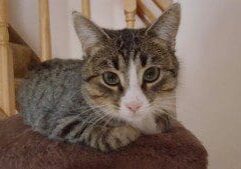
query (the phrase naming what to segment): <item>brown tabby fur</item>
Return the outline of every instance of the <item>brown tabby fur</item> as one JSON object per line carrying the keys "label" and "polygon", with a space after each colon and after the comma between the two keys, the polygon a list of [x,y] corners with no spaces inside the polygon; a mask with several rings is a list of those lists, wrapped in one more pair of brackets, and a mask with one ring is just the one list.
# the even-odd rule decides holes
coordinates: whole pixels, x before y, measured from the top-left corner
{"label": "brown tabby fur", "polygon": [[[80,15],[77,11],[73,13],[74,26],[83,48],[84,54],[84,60],[64,60],[56,59],[42,63],[40,66],[31,71],[24,81],[19,93],[20,114],[23,116],[26,123],[32,126],[35,131],[47,136],[51,139],[65,141],[71,143],[82,143],[103,151],[115,150],[119,148],[127,145],[136,140],[142,134],[150,134],[163,132],[170,128],[170,118],[175,118],[175,89],[177,84],[178,66],[178,62],[175,53],[175,38],[177,33],[180,20],[180,4],[174,4],[154,23],[147,28],[139,29],[108,30],[99,27],[89,20]],[[131,68],[131,62],[136,66],[135,70],[139,81],[132,91],[138,88],[141,95],[138,99],[144,99],[148,103],[145,110],[134,113],[136,114],[144,114],[138,122],[136,115],[131,118],[123,115],[123,106],[121,107],[122,100],[131,85],[131,78],[128,73]],[[160,75],[156,81],[148,84],[144,79],[144,73],[149,67],[154,67],[160,69]],[[119,78],[121,83],[117,85],[113,86],[106,84],[103,79],[103,74],[110,71],[115,73]]]}

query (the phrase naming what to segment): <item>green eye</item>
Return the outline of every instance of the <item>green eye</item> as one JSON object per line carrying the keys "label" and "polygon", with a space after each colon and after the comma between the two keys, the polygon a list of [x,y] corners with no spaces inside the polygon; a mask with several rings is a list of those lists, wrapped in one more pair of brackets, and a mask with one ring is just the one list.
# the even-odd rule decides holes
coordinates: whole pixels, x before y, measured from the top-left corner
{"label": "green eye", "polygon": [[159,78],[160,74],[160,69],[157,67],[151,67],[149,68],[144,72],[143,79],[145,82],[150,83],[155,81]]}
{"label": "green eye", "polygon": [[118,85],[120,82],[120,80],[117,74],[112,72],[105,72],[103,75],[103,79],[106,84],[108,85],[115,86],[113,85]]}

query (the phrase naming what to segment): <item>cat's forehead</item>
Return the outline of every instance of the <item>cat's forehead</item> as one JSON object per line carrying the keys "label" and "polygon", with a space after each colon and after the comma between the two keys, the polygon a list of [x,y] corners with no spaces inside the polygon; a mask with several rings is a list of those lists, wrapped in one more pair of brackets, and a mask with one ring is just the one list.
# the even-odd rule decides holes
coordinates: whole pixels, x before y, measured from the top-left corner
{"label": "cat's forehead", "polygon": [[138,52],[140,53],[141,51],[140,46],[141,48],[141,44],[145,41],[145,37],[142,29],[124,29],[122,30],[106,30],[107,34],[109,35],[112,40],[113,49],[117,51],[123,58],[127,63],[131,60],[129,59],[135,59],[132,57],[135,57]]}
{"label": "cat's forehead", "polygon": [[135,30],[133,29],[125,29],[121,30],[105,30],[112,40],[110,44],[108,44],[101,49],[96,55],[93,59],[94,65],[94,69],[105,69],[112,68],[123,71],[127,71],[129,67],[130,61],[134,61],[139,68],[144,67],[149,64],[154,65],[164,65],[162,64],[168,65],[172,60],[168,58],[168,53],[170,53],[164,43],[160,41],[158,42],[148,37],[144,33],[144,29]]}
{"label": "cat's forehead", "polygon": [[144,38],[142,29],[137,30],[133,29],[125,29],[121,30],[107,30],[107,34],[109,35],[112,40],[113,38],[113,44],[118,51],[119,52],[123,55],[127,56],[129,53],[133,53],[134,51],[138,51],[140,47],[141,41],[143,41],[145,37]]}

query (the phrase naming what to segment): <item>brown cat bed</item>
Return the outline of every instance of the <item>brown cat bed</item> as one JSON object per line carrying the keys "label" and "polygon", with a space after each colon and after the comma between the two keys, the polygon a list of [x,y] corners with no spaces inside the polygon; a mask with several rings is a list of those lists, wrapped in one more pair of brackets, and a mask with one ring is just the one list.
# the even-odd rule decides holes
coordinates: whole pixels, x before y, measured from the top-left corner
{"label": "brown cat bed", "polygon": [[180,124],[176,124],[171,132],[163,134],[150,136],[143,136],[134,143],[124,148],[117,152],[105,153],[98,152],[93,149],[78,145],[72,145],[61,142],[57,142],[49,140],[45,137],[37,133],[32,131],[30,127],[24,125],[20,116],[14,116],[4,121],[0,121],[0,168],[3,169],[207,169],[207,153],[205,149],[193,135]]}

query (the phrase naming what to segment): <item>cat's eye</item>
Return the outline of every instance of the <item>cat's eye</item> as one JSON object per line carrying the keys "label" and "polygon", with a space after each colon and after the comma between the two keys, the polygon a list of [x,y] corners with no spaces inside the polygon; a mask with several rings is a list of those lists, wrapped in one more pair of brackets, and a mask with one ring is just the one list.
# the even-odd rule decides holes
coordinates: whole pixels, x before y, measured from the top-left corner
{"label": "cat's eye", "polygon": [[112,72],[107,72],[103,73],[103,78],[104,82],[108,85],[115,86],[113,85],[118,85],[120,82],[120,80],[117,74]]}
{"label": "cat's eye", "polygon": [[144,82],[151,83],[155,81],[159,78],[160,74],[160,69],[157,67],[151,67],[147,69],[144,73],[143,78]]}

